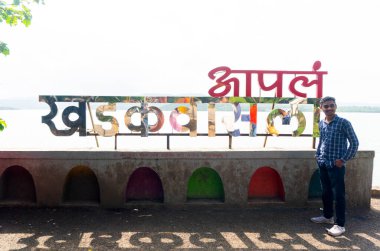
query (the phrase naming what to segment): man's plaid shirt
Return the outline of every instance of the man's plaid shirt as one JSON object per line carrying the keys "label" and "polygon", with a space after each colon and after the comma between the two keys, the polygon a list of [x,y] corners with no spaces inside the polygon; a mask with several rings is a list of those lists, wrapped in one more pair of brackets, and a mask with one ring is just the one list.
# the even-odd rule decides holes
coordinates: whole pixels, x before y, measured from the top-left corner
{"label": "man's plaid shirt", "polygon": [[350,122],[347,120],[336,115],[330,123],[328,123],[324,120],[319,122],[320,138],[318,146],[316,153],[316,157],[319,164],[324,163],[328,167],[334,167],[335,163],[335,160],[340,159],[346,161],[354,157],[358,149],[359,143],[358,139]]}

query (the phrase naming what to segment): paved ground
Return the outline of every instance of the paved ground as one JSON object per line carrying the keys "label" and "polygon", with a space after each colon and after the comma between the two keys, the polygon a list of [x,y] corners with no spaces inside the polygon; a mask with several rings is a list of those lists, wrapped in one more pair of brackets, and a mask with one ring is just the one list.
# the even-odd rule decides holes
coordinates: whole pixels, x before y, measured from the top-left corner
{"label": "paved ground", "polygon": [[281,208],[277,207],[248,209],[212,209],[208,207],[188,209],[145,209],[139,208],[131,209],[111,210],[96,208],[16,208],[6,207],[0,208],[0,250],[42,250],[46,249],[55,250],[132,250],[151,249],[166,250],[170,249],[197,250],[201,249],[248,250],[380,250],[380,199],[372,198],[371,209],[353,210],[347,210],[347,233],[340,237],[334,238],[327,235],[325,229],[328,225],[320,225],[309,222],[309,218],[320,214],[319,208]]}

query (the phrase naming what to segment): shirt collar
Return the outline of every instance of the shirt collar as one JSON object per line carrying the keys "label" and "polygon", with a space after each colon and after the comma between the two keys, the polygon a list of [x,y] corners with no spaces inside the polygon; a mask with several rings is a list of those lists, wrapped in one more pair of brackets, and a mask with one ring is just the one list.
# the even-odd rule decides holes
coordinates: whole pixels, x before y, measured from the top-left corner
{"label": "shirt collar", "polygon": [[335,114],[334,119],[333,117],[333,121],[332,119],[329,123],[327,123],[325,119],[322,121],[326,124],[330,124],[331,124],[339,118],[337,114]]}

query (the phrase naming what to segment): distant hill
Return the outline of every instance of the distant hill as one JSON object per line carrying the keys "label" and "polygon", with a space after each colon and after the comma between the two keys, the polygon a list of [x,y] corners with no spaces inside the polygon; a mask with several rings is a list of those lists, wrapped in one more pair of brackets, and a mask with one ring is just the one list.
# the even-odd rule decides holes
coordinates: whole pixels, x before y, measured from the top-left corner
{"label": "distant hill", "polygon": [[342,112],[353,112],[358,113],[362,112],[363,113],[380,113],[380,105],[378,106],[358,106],[349,105],[345,106],[338,106],[337,111]]}
{"label": "distant hill", "polygon": [[34,100],[32,98],[28,98],[8,99],[0,99],[0,110],[13,110],[32,109],[45,109],[48,107],[46,103],[41,103],[38,101],[38,97]]}
{"label": "distant hill", "polygon": [[[38,101],[38,97],[34,98],[24,98],[1,100],[0,98],[0,110],[19,110],[42,109],[48,109],[48,105],[46,103]],[[343,104],[338,106],[337,112],[344,112],[367,113],[380,113],[380,105],[363,105]],[[165,110],[172,110],[179,105],[177,104],[156,104],[160,109]],[[271,104],[263,104],[259,106],[259,111],[271,111]],[[218,109],[227,111],[232,109],[229,104],[218,104]],[[207,104],[203,104],[198,106],[198,110],[203,111],[207,111]],[[303,104],[300,108],[301,111],[311,111],[311,106],[303,106]],[[282,108],[287,109],[287,106],[277,105]],[[248,110],[248,106],[243,106],[243,110]],[[61,104],[64,108],[64,103],[57,103],[59,107]],[[129,106],[129,104],[125,104],[120,107]],[[119,109],[124,109],[123,107]]]}

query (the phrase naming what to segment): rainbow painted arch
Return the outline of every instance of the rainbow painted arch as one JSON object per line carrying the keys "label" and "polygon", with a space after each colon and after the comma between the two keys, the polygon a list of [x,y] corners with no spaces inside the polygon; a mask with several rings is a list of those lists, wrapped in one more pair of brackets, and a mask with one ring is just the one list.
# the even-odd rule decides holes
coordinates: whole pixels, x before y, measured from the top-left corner
{"label": "rainbow painted arch", "polygon": [[[67,174],[65,180],[62,197],[62,203],[77,204],[83,203],[100,204],[100,185],[95,173],[88,166],[74,166]],[[165,199],[165,195],[161,180],[158,174],[152,169],[148,167],[138,167],[132,173],[126,182],[125,191],[125,197],[123,199],[126,203],[146,201],[156,203],[163,203]],[[21,166],[10,166],[5,170],[0,178],[1,190],[0,197],[0,201],[10,201],[28,203],[36,203],[36,192],[32,175],[26,169]],[[200,167],[194,171],[188,179],[186,197],[188,202],[193,202],[198,200],[224,203],[224,188],[223,183],[218,173],[213,169],[209,167]],[[277,171],[270,167],[265,166],[259,168],[252,174],[247,191],[247,203],[264,200],[267,201],[286,201],[286,196],[281,178]],[[321,189],[319,183],[319,173],[316,169],[309,183],[309,190],[308,195],[309,199],[321,198]]]}

